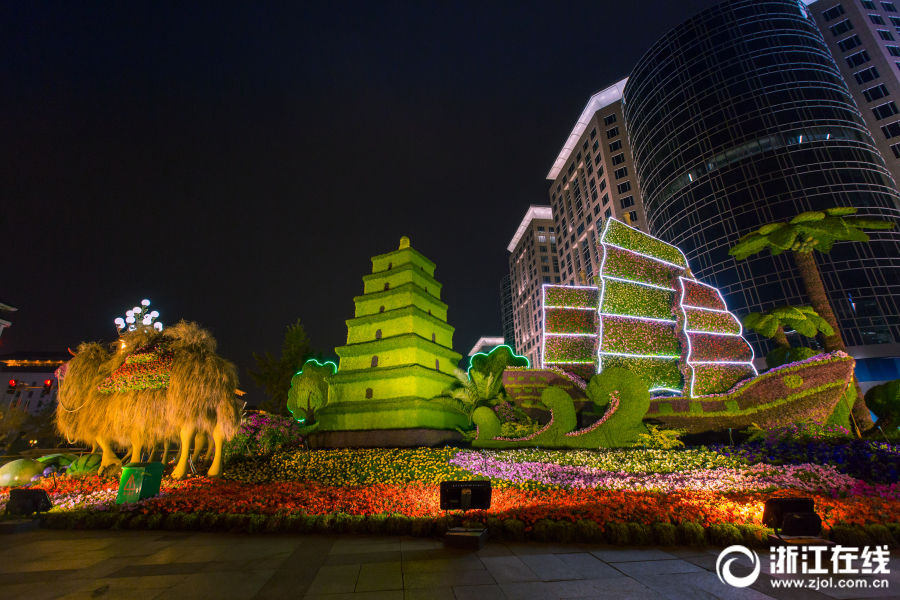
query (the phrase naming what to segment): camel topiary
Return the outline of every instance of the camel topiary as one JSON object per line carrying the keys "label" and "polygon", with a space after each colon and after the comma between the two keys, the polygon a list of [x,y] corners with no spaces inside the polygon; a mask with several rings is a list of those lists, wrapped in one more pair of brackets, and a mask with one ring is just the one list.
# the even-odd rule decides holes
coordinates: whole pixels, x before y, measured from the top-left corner
{"label": "camel topiary", "polygon": [[180,452],[172,477],[179,478],[185,476],[192,439],[208,439],[214,454],[208,476],[219,476],[222,469],[222,444],[236,433],[240,422],[240,404],[235,398],[237,375],[234,365],[218,356],[214,338],[196,324],[183,321],[161,332],[148,327],[123,332],[109,352],[99,343],[81,344],[74,356],[60,371],[57,416],[57,429],[69,440],[98,445],[103,451],[102,467],[120,462],[112,448],[131,447],[131,462],[139,462],[142,449],[179,440]]}

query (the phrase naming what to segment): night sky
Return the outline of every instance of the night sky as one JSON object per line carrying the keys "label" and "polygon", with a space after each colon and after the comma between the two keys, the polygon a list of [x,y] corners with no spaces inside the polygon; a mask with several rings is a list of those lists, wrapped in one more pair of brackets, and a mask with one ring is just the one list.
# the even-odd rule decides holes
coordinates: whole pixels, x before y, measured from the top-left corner
{"label": "night sky", "polygon": [[507,270],[507,246],[529,204],[547,204],[547,173],[590,95],[625,76],[643,52],[668,29],[716,1],[592,2],[361,3],[357,4],[293,2],[280,6],[167,5],[129,2],[92,8],[61,3],[7,2],[0,9],[0,299],[20,308],[0,340],[0,352],[64,350],[86,340],[111,340],[116,336],[112,320],[147,296],[165,323],[194,319],[213,331],[223,355],[241,366],[242,386],[260,399],[246,372],[253,352],[278,351],[285,326],[300,317],[317,349],[328,354],[345,341],[346,325],[372,256],[395,249],[402,234],[436,263],[457,351],[465,355],[479,335],[501,335],[498,301],[499,280]]}

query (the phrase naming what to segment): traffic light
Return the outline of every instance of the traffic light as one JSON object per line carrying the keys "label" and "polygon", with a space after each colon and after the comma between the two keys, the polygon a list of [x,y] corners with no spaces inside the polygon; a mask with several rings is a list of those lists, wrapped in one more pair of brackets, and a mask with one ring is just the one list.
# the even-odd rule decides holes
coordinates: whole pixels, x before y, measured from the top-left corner
{"label": "traffic light", "polygon": [[53,382],[53,380],[52,379],[48,379],[44,381],[44,385],[41,394],[41,396],[45,396],[49,394],[51,390]]}
{"label": "traffic light", "polygon": [[13,394],[16,392],[17,382],[15,379],[10,379],[8,382],[8,387],[6,393],[9,394]]}

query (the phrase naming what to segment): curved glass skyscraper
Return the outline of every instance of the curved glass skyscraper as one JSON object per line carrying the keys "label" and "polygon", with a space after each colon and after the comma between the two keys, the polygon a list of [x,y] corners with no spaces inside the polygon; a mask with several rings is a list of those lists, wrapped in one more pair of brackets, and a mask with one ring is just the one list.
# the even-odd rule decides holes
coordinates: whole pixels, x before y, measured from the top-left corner
{"label": "curved glass skyscraper", "polygon": [[[803,4],[795,0],[730,0],[705,11],[670,31],[641,58],[624,88],[625,115],[651,233],[684,250],[695,276],[723,290],[730,309],[742,315],[784,304],[808,304],[805,289],[789,253],[774,258],[767,253],[736,263],[727,251],[743,235],[768,222],[788,219],[802,211],[842,205],[859,207],[861,215],[898,220],[900,195],[816,26]],[[836,244],[829,256],[816,255],[845,340],[855,356],[900,356],[900,229],[873,233],[871,243]],[[756,339],[758,353],[766,344]]]}

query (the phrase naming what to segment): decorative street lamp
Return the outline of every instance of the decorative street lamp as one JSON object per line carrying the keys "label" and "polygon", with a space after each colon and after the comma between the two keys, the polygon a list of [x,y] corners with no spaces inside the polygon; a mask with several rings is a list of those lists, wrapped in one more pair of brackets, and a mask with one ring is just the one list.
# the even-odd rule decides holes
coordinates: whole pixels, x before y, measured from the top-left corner
{"label": "decorative street lamp", "polygon": [[119,317],[114,320],[117,330],[120,335],[125,331],[134,331],[139,327],[152,328],[162,332],[163,326],[161,322],[155,320],[159,317],[159,313],[155,310],[149,312],[150,300],[142,299],[140,305],[126,311],[124,318]]}

